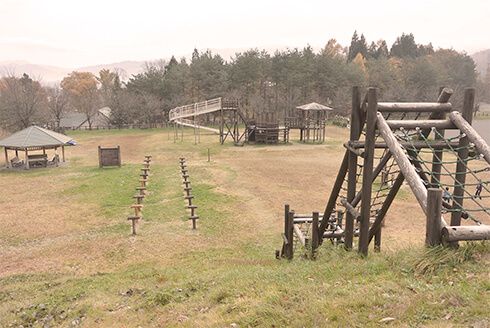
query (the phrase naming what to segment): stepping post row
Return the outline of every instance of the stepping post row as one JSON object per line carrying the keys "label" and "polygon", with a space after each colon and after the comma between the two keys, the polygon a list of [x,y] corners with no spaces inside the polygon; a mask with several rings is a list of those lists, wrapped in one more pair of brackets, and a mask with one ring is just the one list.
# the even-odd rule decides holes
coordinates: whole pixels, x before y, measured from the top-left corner
{"label": "stepping post row", "polygon": [[137,230],[137,226],[139,222],[143,217],[142,213],[143,205],[143,201],[146,195],[147,188],[150,169],[150,165],[152,156],[150,155],[145,155],[145,158],[143,162],[143,167],[141,168],[140,179],[139,178],[140,185],[135,188],[137,192],[132,198],[136,200],[136,204],[131,205],[131,207],[134,211],[134,215],[128,217],[128,220],[132,221],[132,234],[136,236]]}
{"label": "stepping post row", "polygon": [[192,188],[188,172],[185,158],[181,157],[180,160],[180,164],[183,181],[185,195],[183,199],[187,200],[187,204],[186,208],[190,210],[190,215],[189,220],[192,220],[192,229],[197,229],[197,221],[199,218],[196,214],[197,206],[192,204],[194,197],[192,194]]}

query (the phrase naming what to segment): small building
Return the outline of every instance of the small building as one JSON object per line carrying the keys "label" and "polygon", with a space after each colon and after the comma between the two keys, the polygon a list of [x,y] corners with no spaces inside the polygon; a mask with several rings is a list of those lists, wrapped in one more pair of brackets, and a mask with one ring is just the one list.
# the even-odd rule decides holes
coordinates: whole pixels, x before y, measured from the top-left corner
{"label": "small building", "polygon": [[[60,123],[60,129],[64,130],[68,130],[89,129],[89,125],[88,120],[86,114],[78,112],[68,112],[61,118]],[[100,109],[95,113],[91,117],[92,129],[101,129],[108,128],[111,123],[110,119],[111,113],[111,109],[108,107],[104,107]]]}
{"label": "small building", "polygon": [[[28,169],[32,167],[37,167],[58,166],[60,161],[57,149],[61,148],[61,161],[65,163],[65,146],[72,146],[76,144],[72,138],[62,134],[36,126],[31,126],[0,140],[0,147],[4,147],[5,160],[7,168],[23,168]],[[53,158],[50,160],[47,153],[48,149],[53,151]],[[15,152],[15,157],[9,156],[10,152]]]}

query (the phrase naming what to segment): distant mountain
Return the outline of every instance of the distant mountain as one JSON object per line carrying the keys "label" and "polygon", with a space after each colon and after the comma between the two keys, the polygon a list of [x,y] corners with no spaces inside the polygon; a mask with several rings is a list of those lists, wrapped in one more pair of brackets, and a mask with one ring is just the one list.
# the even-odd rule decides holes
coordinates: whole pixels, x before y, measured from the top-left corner
{"label": "distant mountain", "polygon": [[67,75],[73,71],[83,71],[90,72],[94,74],[98,74],[100,70],[104,69],[117,70],[119,71],[123,80],[127,80],[132,74],[137,74],[143,71],[145,61],[126,61],[122,62],[99,65],[76,68],[67,68],[45,65],[32,64],[25,61],[0,61],[0,76],[11,74],[20,75],[25,73],[37,79],[40,79],[43,84],[53,84],[58,83]]}
{"label": "distant mountain", "polygon": [[480,76],[485,76],[486,72],[487,72],[487,68],[490,63],[490,49],[488,49],[476,53],[472,55],[471,56],[475,62],[477,67],[477,71],[482,75]]}

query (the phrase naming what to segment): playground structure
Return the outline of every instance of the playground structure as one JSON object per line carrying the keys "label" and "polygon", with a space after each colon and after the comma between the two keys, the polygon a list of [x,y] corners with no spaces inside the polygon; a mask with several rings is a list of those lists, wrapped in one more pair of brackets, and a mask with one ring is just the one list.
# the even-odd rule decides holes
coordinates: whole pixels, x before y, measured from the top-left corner
{"label": "playground structure", "polygon": [[328,112],[333,110],[332,108],[316,103],[310,103],[297,107],[293,112],[292,110],[291,115],[285,118],[285,126],[289,129],[298,129],[300,132],[300,141],[305,143],[312,142],[324,142],[326,133],[325,128]]}
{"label": "playground structure", "polygon": [[[475,94],[474,89],[465,89],[462,112],[455,111],[449,101],[453,91],[446,88],[441,90],[436,103],[405,103],[377,102],[377,89],[371,87],[362,101],[359,87],[353,87],[350,140],[343,145],[346,149],[340,169],[323,213],[297,214],[286,204],[284,217],[285,221],[282,250],[276,252],[276,256],[293,259],[295,244],[306,250],[309,255],[314,257],[319,247],[326,238],[335,244],[343,244],[346,249],[353,249],[354,237],[358,237],[358,252],[366,257],[373,238],[375,251],[380,251],[382,225],[388,211],[405,180],[426,216],[426,245],[433,246],[441,244],[455,246],[461,241],[490,239],[490,225],[483,224],[482,220],[490,215],[490,147],[471,126]],[[462,219],[472,224],[461,225]]]}
{"label": "playground structure", "polygon": [[[229,99],[217,98],[188,105],[177,107],[169,111],[169,120],[174,126],[174,141],[179,139],[183,140],[183,127],[189,127],[193,128],[194,132],[195,143],[199,142],[201,130],[207,131],[219,135],[220,144],[224,144],[226,140],[231,139],[235,145],[242,145],[246,142],[272,143],[285,142],[289,142],[289,129],[286,127],[282,127],[265,123],[256,123],[246,118],[240,110],[238,101]],[[217,122],[218,128],[204,125],[208,121],[202,118],[209,115],[213,116],[213,122]]]}

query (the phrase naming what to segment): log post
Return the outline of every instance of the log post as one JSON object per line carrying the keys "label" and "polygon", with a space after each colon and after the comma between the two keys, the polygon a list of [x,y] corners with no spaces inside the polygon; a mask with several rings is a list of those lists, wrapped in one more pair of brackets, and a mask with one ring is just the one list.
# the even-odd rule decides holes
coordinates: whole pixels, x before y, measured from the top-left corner
{"label": "log post", "polygon": [[[468,146],[470,139],[465,135],[459,139],[458,153],[457,151],[458,158],[456,168],[453,196],[451,219],[450,226],[459,226],[461,223],[461,219],[464,197],[464,190],[466,179],[466,173],[467,169],[466,165],[469,152]],[[471,126],[473,115],[473,110],[475,94],[475,88],[467,88],[465,90],[462,116]]]}
{"label": "log post", "polygon": [[292,260],[294,255],[293,241],[294,235],[294,213],[295,212],[291,211],[288,214],[287,227],[286,240],[287,238],[286,251],[286,257],[288,260]]}
{"label": "log post", "polygon": [[374,162],[374,150],[377,114],[377,92],[376,88],[368,88],[368,101],[366,121],[366,137],[365,154],[363,170],[362,198],[361,205],[361,215],[359,235],[359,245],[358,252],[364,256],[367,256],[368,252],[369,238],[369,229],[371,209],[372,178]]}
{"label": "log post", "polygon": [[442,199],[442,190],[437,188],[429,188],[428,191],[427,201],[426,224],[426,232],[425,245],[429,247],[436,246],[441,243],[441,228],[442,230],[441,221]]}
{"label": "log post", "polygon": [[26,147],[25,152],[25,169],[29,169],[30,168],[28,154],[28,150]]}
{"label": "log post", "polygon": [[315,260],[317,250],[319,246],[319,235],[318,231],[319,225],[319,213],[317,212],[313,212],[312,219],[312,229],[311,250],[311,258]]}
{"label": "log post", "polygon": [[[360,115],[361,97],[359,87],[353,87],[352,96],[351,125],[350,130],[350,141],[354,141],[358,140],[361,132]],[[347,202],[351,203],[356,195],[357,175],[357,168],[358,156],[350,150],[349,154],[348,165],[348,175],[347,198]],[[345,228],[345,240],[344,247],[349,250],[352,249],[354,230],[354,216],[347,210]]]}
{"label": "log post", "polygon": [[100,144],[98,147],[98,152],[99,164],[99,168],[102,168],[102,152]]}
{"label": "log post", "polygon": [[62,161],[65,162],[65,148],[63,144],[62,149]]}
{"label": "log post", "polygon": [[[442,164],[443,154],[443,150],[437,150],[433,152],[432,165],[432,171],[431,180],[430,184],[432,188],[438,188],[440,184],[440,179]],[[439,92],[439,96],[437,102],[440,103],[447,103],[452,94],[452,90],[444,88],[440,88]],[[445,131],[442,129],[436,129],[435,140],[443,140]],[[432,118],[442,119],[446,118],[446,113],[434,114],[433,112]]]}
{"label": "log post", "polygon": [[7,169],[8,168],[10,168],[10,164],[8,156],[8,151],[6,147],[4,147],[5,161]]}

